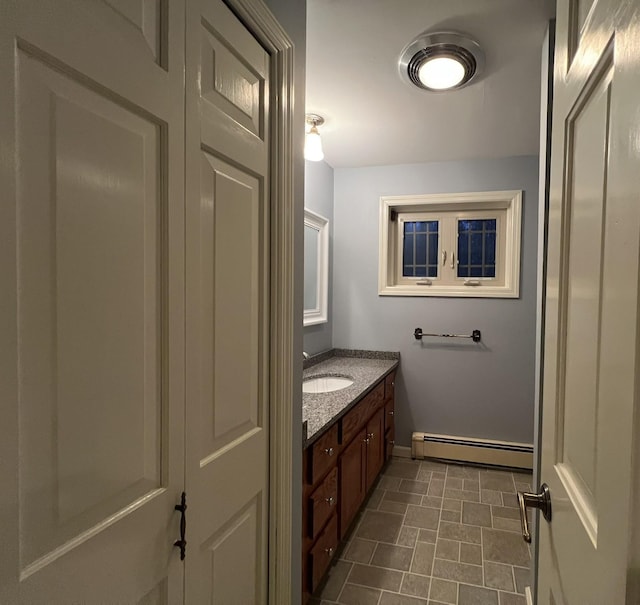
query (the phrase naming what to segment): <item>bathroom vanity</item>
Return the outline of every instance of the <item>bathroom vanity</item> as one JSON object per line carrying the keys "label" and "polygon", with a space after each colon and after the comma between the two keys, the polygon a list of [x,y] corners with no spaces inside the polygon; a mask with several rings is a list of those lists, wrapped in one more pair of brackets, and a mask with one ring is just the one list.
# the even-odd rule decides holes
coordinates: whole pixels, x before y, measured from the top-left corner
{"label": "bathroom vanity", "polygon": [[391,456],[395,437],[394,414],[394,391],[396,370],[399,363],[399,353],[334,350],[305,361],[304,382],[311,390],[335,388],[332,392],[303,392],[303,425],[306,432],[303,436],[303,534],[302,538],[303,602],[306,602],[321,582],[339,546],[387,459]]}

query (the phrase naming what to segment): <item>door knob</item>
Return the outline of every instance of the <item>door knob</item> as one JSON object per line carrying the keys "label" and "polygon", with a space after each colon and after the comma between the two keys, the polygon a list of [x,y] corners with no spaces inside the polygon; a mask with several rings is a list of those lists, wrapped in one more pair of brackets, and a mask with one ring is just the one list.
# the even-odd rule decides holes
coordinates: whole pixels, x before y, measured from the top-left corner
{"label": "door knob", "polygon": [[528,492],[517,492],[517,496],[519,508],[522,532],[523,538],[527,543],[531,543],[531,537],[526,510],[526,508],[537,508],[541,511],[546,521],[550,522],[552,517],[550,492],[547,484],[543,483],[540,488],[540,492],[536,494]]}

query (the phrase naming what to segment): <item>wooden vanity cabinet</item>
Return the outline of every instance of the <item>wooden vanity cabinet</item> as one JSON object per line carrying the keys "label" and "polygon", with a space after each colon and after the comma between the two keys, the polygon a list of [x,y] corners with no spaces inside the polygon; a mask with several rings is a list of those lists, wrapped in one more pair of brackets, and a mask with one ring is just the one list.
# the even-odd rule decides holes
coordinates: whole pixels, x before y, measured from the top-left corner
{"label": "wooden vanity cabinet", "polygon": [[384,417],[384,437],[385,460],[390,460],[395,442],[395,380],[396,372],[394,371],[385,378],[385,394]]}
{"label": "wooden vanity cabinet", "polygon": [[307,602],[322,580],[338,548],[340,541],[346,534],[353,520],[378,476],[391,451],[388,439],[394,436],[393,415],[387,412],[393,409],[393,392],[395,371],[385,378],[380,380],[369,393],[312,445],[303,452],[304,481],[303,490],[303,603]]}

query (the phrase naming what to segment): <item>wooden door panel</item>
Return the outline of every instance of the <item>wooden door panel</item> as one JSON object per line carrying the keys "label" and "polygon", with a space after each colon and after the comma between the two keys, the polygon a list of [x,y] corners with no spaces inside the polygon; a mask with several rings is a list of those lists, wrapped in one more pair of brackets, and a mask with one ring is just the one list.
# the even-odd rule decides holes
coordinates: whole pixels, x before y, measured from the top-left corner
{"label": "wooden door panel", "polygon": [[221,0],[194,2],[187,16],[187,152],[187,350],[187,489],[191,502],[190,512],[193,522],[186,561],[186,600],[190,603],[264,603],[267,593],[269,410],[269,304],[270,230],[268,100],[269,55]]}
{"label": "wooden door panel", "polygon": [[2,274],[2,292],[16,292],[15,306],[3,308],[3,319],[15,330],[2,361],[2,375],[16,375],[15,389],[7,384],[0,419],[3,442],[2,492],[20,495],[14,502],[1,494],[3,558],[0,568],[0,601],[15,603],[99,603],[107,593],[112,601],[134,603],[174,600],[182,585],[182,570],[174,546],[179,519],[173,508],[184,486],[183,315],[184,284],[183,219],[183,5],[146,2],[144,29],[158,50],[155,57],[141,29],[132,26],[131,18],[102,0],[53,2],[27,0],[7,6],[0,24],[0,45],[12,52],[2,53],[2,89],[11,91],[11,102],[5,96],[0,126],[6,156],[15,159],[1,167],[7,203],[2,205],[2,241],[14,242],[2,262],[14,270]]}

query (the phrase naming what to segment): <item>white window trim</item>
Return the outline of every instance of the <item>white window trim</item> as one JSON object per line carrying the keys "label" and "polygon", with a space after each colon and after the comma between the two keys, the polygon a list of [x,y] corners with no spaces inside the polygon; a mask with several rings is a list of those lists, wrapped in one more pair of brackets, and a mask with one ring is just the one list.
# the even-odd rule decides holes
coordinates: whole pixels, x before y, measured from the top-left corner
{"label": "white window trim", "polygon": [[[521,239],[522,191],[518,190],[503,191],[399,196],[385,196],[380,198],[379,221],[380,234],[379,257],[379,296],[431,296],[519,298]],[[485,210],[506,210],[504,285],[497,285],[480,279],[478,285],[467,286],[462,282],[458,285],[443,285],[434,280],[429,286],[414,284],[398,283],[397,268],[397,234],[396,222],[391,222],[391,213],[429,212],[482,211]]]}
{"label": "white window trim", "polygon": [[317,277],[316,290],[316,298],[317,304],[315,308],[311,309],[304,309],[303,314],[303,326],[309,326],[328,322],[328,276],[329,254],[329,220],[326,218],[310,210],[305,208],[304,213],[304,223],[305,227],[310,227],[318,232],[317,260],[316,277]]}

